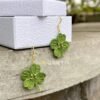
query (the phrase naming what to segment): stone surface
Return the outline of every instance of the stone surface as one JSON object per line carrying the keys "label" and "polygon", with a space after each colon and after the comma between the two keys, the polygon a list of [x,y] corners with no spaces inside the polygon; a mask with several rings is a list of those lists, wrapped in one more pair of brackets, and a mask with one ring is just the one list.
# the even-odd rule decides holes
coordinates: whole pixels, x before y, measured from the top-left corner
{"label": "stone surface", "polygon": [[89,81],[85,82],[83,83],[85,84],[81,84],[83,93],[83,97],[82,95],[83,99],[84,100],[100,100],[100,74],[99,76]]}
{"label": "stone surface", "polygon": [[30,99],[33,100],[100,100],[100,74],[99,76],[94,78],[90,80],[77,85],[78,86],[74,86],[72,87],[59,92],[53,93],[49,95],[34,99]]}
{"label": "stone surface", "polygon": [[96,23],[86,23],[88,24],[84,23],[80,23],[76,25],[75,23],[73,26],[73,31],[76,32],[100,32],[100,23],[98,22],[94,22]]}
{"label": "stone surface", "polygon": [[[81,97],[81,89],[79,85],[72,87],[68,89],[66,89],[62,91],[58,92],[45,96],[42,96],[44,97],[33,99],[36,100],[82,100]],[[31,98],[31,100],[32,100],[32,99]]]}
{"label": "stone surface", "polygon": [[[69,49],[66,53],[63,58],[58,60],[54,58],[53,57],[51,52],[49,48],[41,48],[35,49],[35,63],[37,63],[41,64],[42,69],[46,74],[47,75],[46,80],[42,86],[41,87],[41,91],[34,90],[30,91],[27,91],[22,88],[22,82],[20,79],[20,74],[23,69],[31,64],[32,60],[31,54],[32,50],[30,48],[29,50],[15,51],[9,49],[3,48],[5,47],[0,47],[0,100],[18,100],[29,99],[41,96],[55,92],[65,89],[95,77],[96,76],[100,74],[100,32],[73,32],[73,41]],[[80,86],[84,88],[84,92],[79,88],[81,87],[77,87],[77,89],[73,87],[72,90],[72,91],[76,91],[77,90],[78,92],[74,93],[70,92],[67,96],[66,94],[66,100],[73,100],[73,97],[74,99],[77,94],[79,96],[81,90],[84,95],[82,96],[86,95],[86,98],[91,98],[89,97],[91,96],[87,97],[88,92],[91,88],[87,88],[88,85],[86,83],[86,89],[83,85]],[[77,99],[75,100],[81,100],[80,97],[77,96]],[[94,92],[91,92],[92,93],[88,95],[90,95],[94,94]],[[95,84],[95,80],[93,80],[93,84]],[[83,100],[90,100],[90,99],[81,99]],[[70,98],[70,94],[74,94],[71,96]],[[96,89],[94,87],[93,91]],[[96,99],[91,99],[93,100],[98,100]],[[92,87],[92,83],[91,85],[91,87]],[[99,86],[98,84],[97,87]],[[68,94],[67,90],[66,91]]]}

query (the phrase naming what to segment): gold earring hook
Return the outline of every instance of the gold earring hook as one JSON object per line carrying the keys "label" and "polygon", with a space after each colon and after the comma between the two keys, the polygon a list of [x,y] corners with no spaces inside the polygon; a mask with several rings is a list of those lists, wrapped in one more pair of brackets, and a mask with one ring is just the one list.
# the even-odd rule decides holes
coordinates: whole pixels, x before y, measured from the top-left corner
{"label": "gold earring hook", "polygon": [[34,63],[35,57],[34,59],[35,51],[33,46],[32,51],[32,63]]}
{"label": "gold earring hook", "polygon": [[59,22],[57,26],[57,29],[58,33],[61,33],[61,28],[60,30],[61,27],[62,19],[63,18],[59,17]]}

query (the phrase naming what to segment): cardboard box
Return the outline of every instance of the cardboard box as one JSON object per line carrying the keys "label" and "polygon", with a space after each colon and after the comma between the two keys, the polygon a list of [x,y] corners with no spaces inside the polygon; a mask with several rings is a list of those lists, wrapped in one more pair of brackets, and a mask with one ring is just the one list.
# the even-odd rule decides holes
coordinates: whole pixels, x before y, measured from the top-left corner
{"label": "cardboard box", "polygon": [[[25,16],[24,17],[22,16],[19,16],[15,17],[0,17],[0,43],[1,45],[9,47],[15,49],[19,49],[30,48],[34,46],[36,47],[47,46],[49,45],[51,40],[56,37],[58,33],[57,30],[57,25],[59,21],[59,17],[58,16],[46,17]],[[72,36],[72,20],[70,16],[62,16],[62,20],[61,29],[62,33],[66,34],[67,38],[68,41],[71,42]]]}
{"label": "cardboard box", "polygon": [[0,16],[45,16],[60,15],[66,15],[66,5],[65,3],[61,1],[51,0],[0,0]]}

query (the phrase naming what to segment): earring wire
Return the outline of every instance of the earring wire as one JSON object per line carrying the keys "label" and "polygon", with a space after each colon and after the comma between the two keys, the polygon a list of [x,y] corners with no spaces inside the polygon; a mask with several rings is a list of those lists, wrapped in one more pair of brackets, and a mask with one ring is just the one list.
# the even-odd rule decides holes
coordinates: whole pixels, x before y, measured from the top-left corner
{"label": "earring wire", "polygon": [[59,22],[57,26],[57,29],[58,33],[61,33],[61,28],[60,30],[61,27],[62,19],[63,18],[59,17]]}

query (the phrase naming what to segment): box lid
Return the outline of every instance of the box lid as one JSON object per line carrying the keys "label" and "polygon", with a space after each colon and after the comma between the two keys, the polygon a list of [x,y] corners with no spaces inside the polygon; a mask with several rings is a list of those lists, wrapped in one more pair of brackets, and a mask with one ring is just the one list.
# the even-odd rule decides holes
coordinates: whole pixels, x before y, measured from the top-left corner
{"label": "box lid", "polygon": [[0,16],[33,16],[31,15],[36,16],[51,16],[62,15],[66,15],[66,5],[65,3],[61,1],[51,0],[0,0]]}

